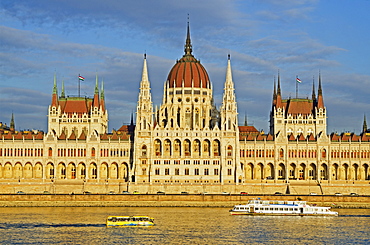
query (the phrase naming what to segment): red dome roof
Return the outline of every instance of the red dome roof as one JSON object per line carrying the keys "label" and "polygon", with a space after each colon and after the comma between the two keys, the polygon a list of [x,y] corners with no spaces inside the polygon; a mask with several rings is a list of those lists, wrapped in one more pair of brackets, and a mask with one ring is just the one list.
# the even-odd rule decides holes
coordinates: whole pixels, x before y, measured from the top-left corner
{"label": "red dome roof", "polygon": [[200,61],[195,58],[192,54],[192,47],[190,37],[190,31],[189,24],[188,22],[187,37],[185,47],[185,55],[179,60],[177,62],[173,67],[170,72],[167,79],[170,88],[176,87],[180,87],[185,86],[183,87],[205,88],[209,88],[209,77],[207,72],[204,67],[200,63]]}
{"label": "red dome roof", "polygon": [[206,70],[194,56],[190,54],[191,55],[185,55],[174,65],[169,74],[167,79],[169,82],[169,88],[178,87],[182,87],[182,86],[186,87],[205,88],[209,88],[209,77]]}

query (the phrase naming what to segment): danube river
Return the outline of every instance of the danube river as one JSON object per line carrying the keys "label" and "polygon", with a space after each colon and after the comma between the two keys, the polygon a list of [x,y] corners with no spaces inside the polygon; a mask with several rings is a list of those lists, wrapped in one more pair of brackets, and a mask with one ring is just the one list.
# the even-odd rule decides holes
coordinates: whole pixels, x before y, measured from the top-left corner
{"label": "danube river", "polygon": [[[370,244],[370,209],[338,209],[340,217],[308,217],[276,216],[231,216],[228,212],[228,208],[179,208],[161,207],[157,208],[131,207],[54,207],[15,208],[0,208],[0,244]],[[148,215],[155,218],[155,227],[147,227],[105,228],[105,220],[108,215]]]}

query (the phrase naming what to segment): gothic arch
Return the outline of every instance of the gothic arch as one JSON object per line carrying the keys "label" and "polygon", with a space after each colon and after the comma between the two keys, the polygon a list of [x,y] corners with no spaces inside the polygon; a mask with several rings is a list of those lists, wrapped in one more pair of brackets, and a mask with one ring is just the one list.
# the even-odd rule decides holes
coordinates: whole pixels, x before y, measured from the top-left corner
{"label": "gothic arch", "polygon": [[334,180],[338,180],[339,178],[339,167],[337,163],[333,163],[335,164],[332,164],[331,169],[331,175],[332,173],[331,179]]}
{"label": "gothic arch", "polygon": [[201,155],[206,156],[210,156],[211,149],[210,145],[210,141],[207,139],[203,141],[203,154]]}
{"label": "gothic arch", "polygon": [[109,174],[109,178],[112,179],[118,179],[118,166],[116,162],[113,162],[110,166],[109,171],[110,169]]}
{"label": "gothic arch", "polygon": [[283,163],[279,163],[277,170],[278,172],[278,179],[286,179],[286,171],[285,164]]}
{"label": "gothic arch", "polygon": [[316,171],[317,169],[315,164],[313,163],[312,162],[309,166],[308,171],[308,175],[310,179],[315,180],[317,179],[317,171]]}
{"label": "gothic arch", "polygon": [[181,156],[181,141],[179,139],[175,139],[174,144],[174,156]]}
{"label": "gothic arch", "polygon": [[157,139],[154,141],[155,156],[161,156],[162,154],[162,147],[161,140]]}
{"label": "gothic arch", "polygon": [[267,177],[265,178],[269,179],[273,179],[275,178],[275,174],[274,167],[273,163],[268,163],[266,167],[266,175]]}
{"label": "gothic arch", "polygon": [[98,170],[97,166],[95,162],[91,162],[90,164],[89,171],[89,178],[92,179],[97,179],[98,177]]}
{"label": "gothic arch", "polygon": [[54,168],[54,164],[52,162],[48,162],[50,163],[47,163],[46,168],[46,178],[49,179],[53,179],[55,177],[54,170],[55,172]]}
{"label": "gothic arch", "polygon": [[100,179],[102,179],[104,180],[108,179],[109,174],[108,171],[109,170],[108,165],[106,162],[103,162],[100,167]]}
{"label": "gothic arch", "polygon": [[220,147],[220,141],[218,139],[214,139],[216,140],[213,140],[213,156],[221,156]]}
{"label": "gothic arch", "polygon": [[57,175],[59,179],[65,179],[66,177],[66,167],[64,163],[62,162],[61,161],[58,165],[58,173]]}
{"label": "gothic arch", "polygon": [[322,163],[320,167],[320,179],[323,180],[328,180],[328,175],[329,175],[328,171],[328,167],[326,163]]}
{"label": "gothic arch", "polygon": [[256,179],[264,179],[264,165],[262,163],[258,163],[255,171],[255,175]]}
{"label": "gothic arch", "polygon": [[34,178],[38,179],[42,179],[43,177],[43,166],[41,162],[37,162],[34,167]]}
{"label": "gothic arch", "polygon": [[120,170],[120,174],[121,178],[125,180],[127,182],[129,179],[129,168],[127,163],[125,162],[124,161],[121,165]]}
{"label": "gothic arch", "polygon": [[78,164],[77,171],[77,178],[80,179],[85,179],[86,177],[86,167],[85,163],[81,162]]}
{"label": "gothic arch", "polygon": [[13,168],[10,162],[6,162],[4,166],[4,171],[3,176],[5,179],[9,179],[13,178]]}
{"label": "gothic arch", "polygon": [[249,163],[246,165],[245,172],[245,179],[252,180],[254,179],[254,167],[253,163]]}
{"label": "gothic arch", "polygon": [[17,179],[22,179],[23,177],[23,168],[21,163],[19,162],[17,162],[14,166],[14,178]]}
{"label": "gothic arch", "polygon": [[200,156],[201,154],[201,144],[199,140],[197,139],[196,138],[193,142],[193,150],[194,156]]}
{"label": "gothic arch", "polygon": [[299,180],[306,180],[307,176],[306,169],[306,165],[305,163],[301,163],[298,168],[298,175]]}
{"label": "gothic arch", "polygon": [[75,163],[71,162],[68,164],[67,171],[67,179],[76,179],[76,167]]}
{"label": "gothic arch", "polygon": [[289,179],[295,179],[297,178],[296,173],[296,165],[295,163],[291,163],[290,162],[288,171],[289,173]]}
{"label": "gothic arch", "polygon": [[31,163],[29,162],[27,162],[24,166],[23,171],[25,180],[26,179],[32,179],[33,177],[33,168]]}

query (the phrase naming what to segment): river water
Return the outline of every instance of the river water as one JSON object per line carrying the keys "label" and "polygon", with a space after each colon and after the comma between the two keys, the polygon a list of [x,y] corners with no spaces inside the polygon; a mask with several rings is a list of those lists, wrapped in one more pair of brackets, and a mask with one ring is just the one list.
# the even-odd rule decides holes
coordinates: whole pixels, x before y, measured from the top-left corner
{"label": "river water", "polygon": [[[0,244],[370,244],[370,209],[338,209],[340,217],[305,217],[283,216],[233,216],[228,213],[228,208],[213,208],[175,207],[171,208],[167,207],[98,207],[40,207],[26,208],[20,207],[18,208],[0,208]],[[106,228],[105,220],[108,215],[148,215],[155,218],[155,227],[136,227]]]}

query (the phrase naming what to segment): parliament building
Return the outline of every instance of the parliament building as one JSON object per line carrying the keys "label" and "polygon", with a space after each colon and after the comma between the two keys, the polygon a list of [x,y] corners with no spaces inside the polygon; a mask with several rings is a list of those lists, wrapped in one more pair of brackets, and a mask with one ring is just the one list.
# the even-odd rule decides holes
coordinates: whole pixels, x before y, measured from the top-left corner
{"label": "parliament building", "polygon": [[362,133],[358,135],[351,133],[327,134],[327,109],[324,103],[321,76],[319,76],[318,90],[313,83],[312,98],[282,98],[280,75],[273,91],[270,115],[270,128],[268,133],[258,131],[254,126],[238,125],[238,110],[230,56],[228,57],[222,102],[218,109],[214,103],[213,86],[206,69],[193,54],[188,24],[183,55],[170,70],[164,85],[162,104],[157,108],[153,107],[146,55],[144,59],[135,117],[132,117],[130,124],[108,133],[108,109],[105,105],[104,85],[100,84],[97,75],[94,95],[90,97],[66,96],[63,85],[59,95],[55,75],[48,115],[48,132],[34,131],[16,131],[13,116],[9,126],[0,123],[0,183],[3,193],[15,193],[20,190],[29,193],[49,192],[54,193],[80,193],[84,192],[101,193],[129,191],[148,193],[163,191],[167,193],[178,193],[182,192],[237,193],[244,191],[251,193],[273,193],[277,191],[306,194],[312,191],[321,194],[332,194],[336,192],[355,192],[369,194],[370,174],[370,134],[364,117]]}

